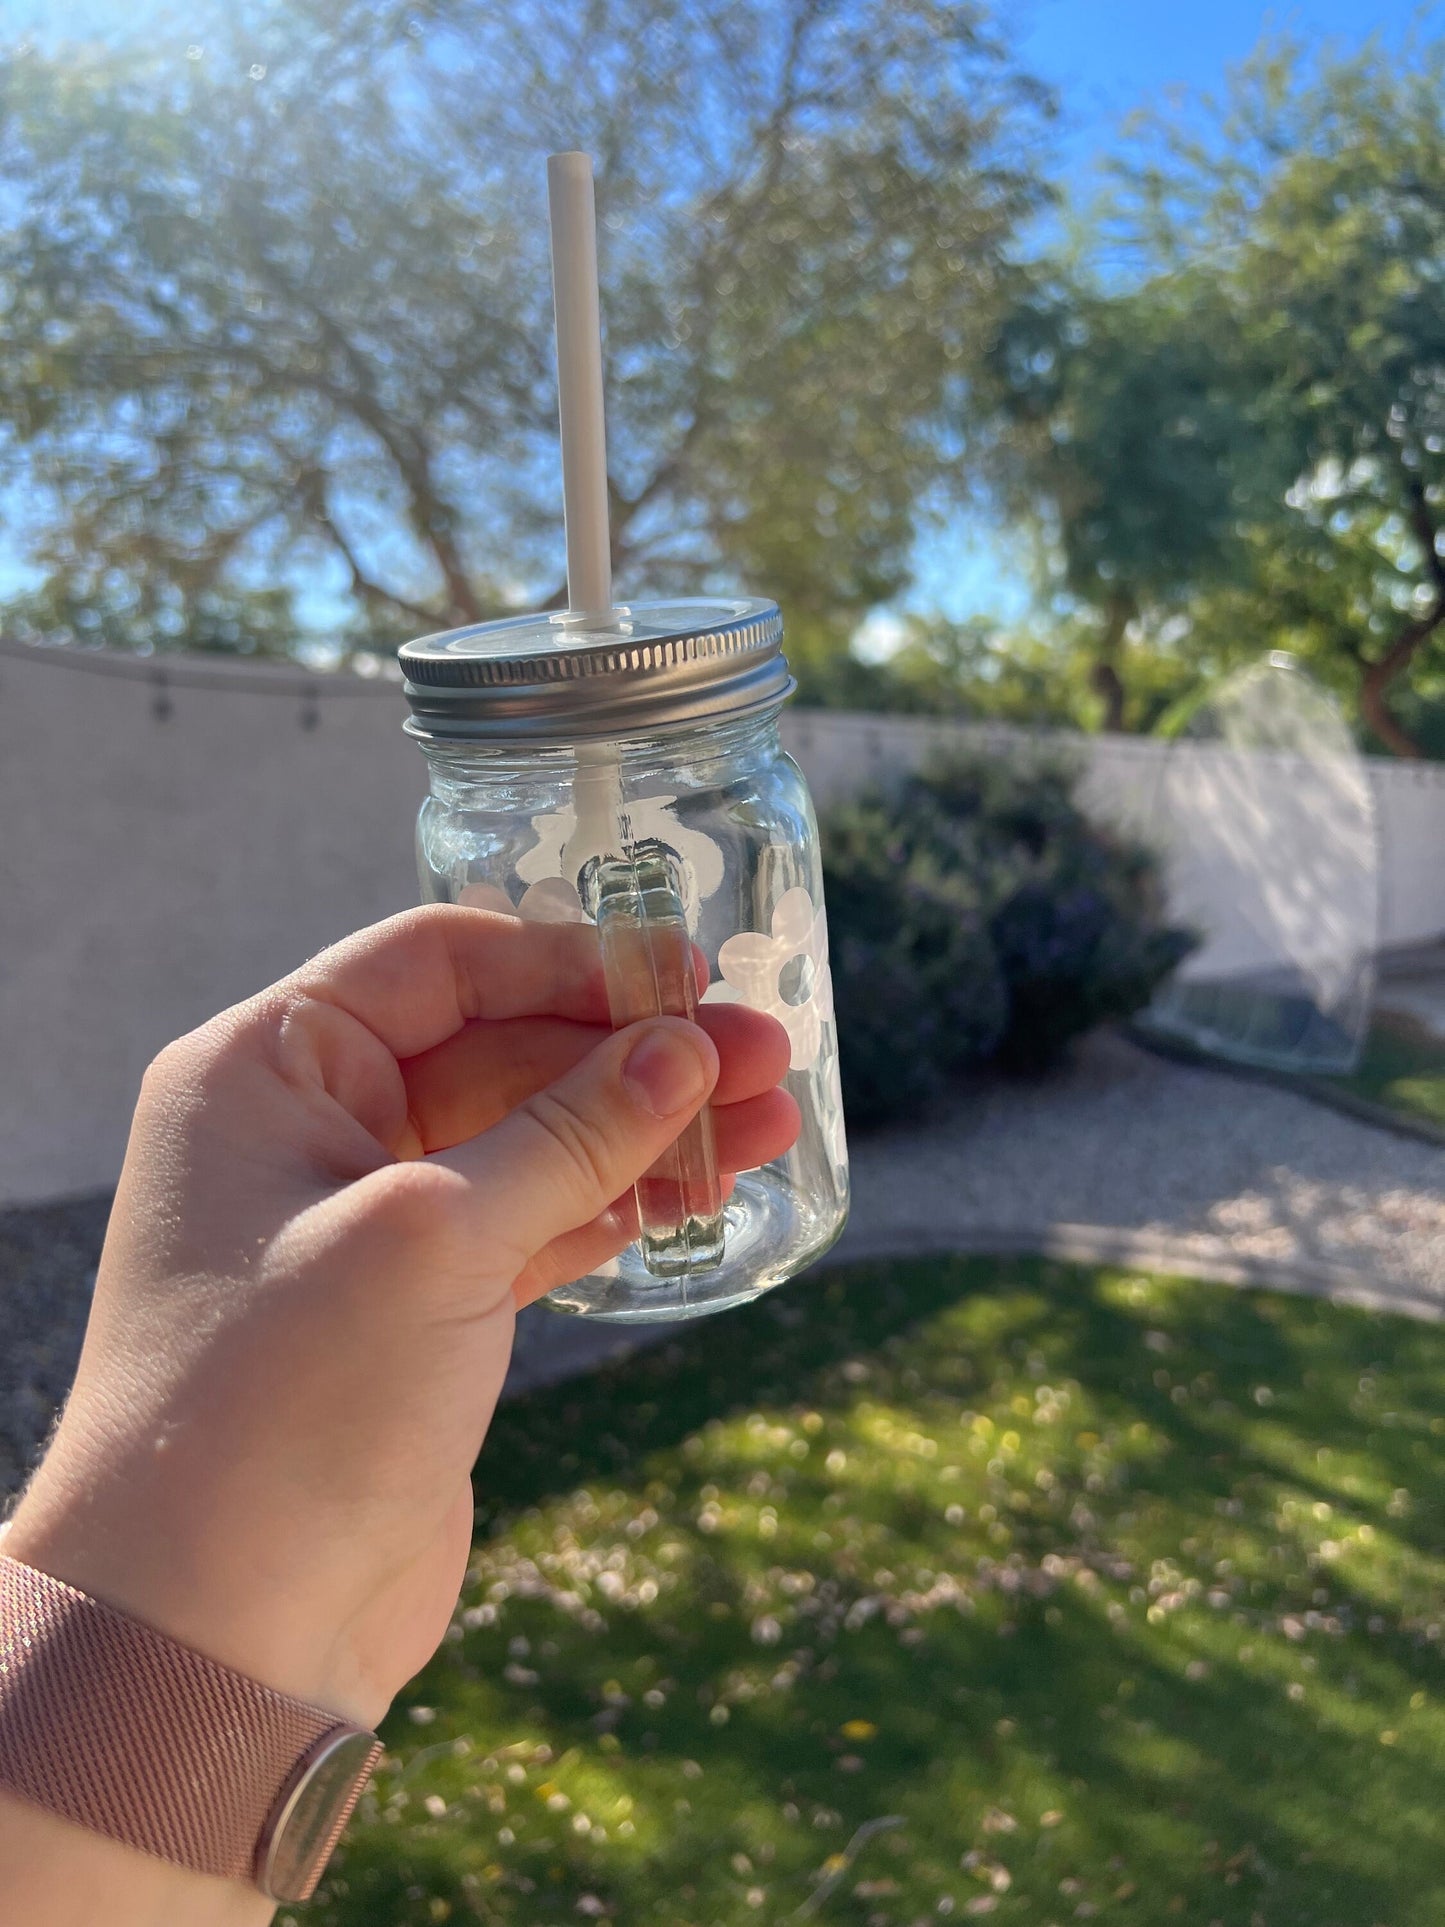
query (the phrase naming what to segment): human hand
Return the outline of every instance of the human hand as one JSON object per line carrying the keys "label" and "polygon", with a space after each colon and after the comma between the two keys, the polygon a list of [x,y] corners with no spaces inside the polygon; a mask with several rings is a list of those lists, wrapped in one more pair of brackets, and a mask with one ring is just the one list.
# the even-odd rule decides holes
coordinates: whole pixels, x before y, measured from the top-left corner
{"label": "human hand", "polygon": [[146,1075],[104,1252],[77,1382],[54,1441],[11,1526],[4,1548],[268,1684],[370,1726],[443,1637],[466,1568],[473,1514],[470,1474],[507,1368],[516,1306],[618,1254],[637,1233],[629,1189],[712,1094],[720,1167],[734,1173],[781,1155],[798,1131],[797,1105],[777,1086],[788,1065],[788,1039],[775,1021],[737,1005],[704,1006],[699,1026],[667,1018],[612,1035],[594,931],[436,905],[367,930],[166,1049]]}

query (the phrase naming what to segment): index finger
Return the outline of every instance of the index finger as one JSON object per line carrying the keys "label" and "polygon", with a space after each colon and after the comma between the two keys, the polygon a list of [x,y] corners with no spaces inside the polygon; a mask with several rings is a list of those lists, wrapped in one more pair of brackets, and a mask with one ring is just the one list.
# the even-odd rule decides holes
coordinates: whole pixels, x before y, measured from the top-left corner
{"label": "index finger", "polygon": [[584,924],[541,924],[465,906],[434,904],[406,912],[364,930],[317,955],[288,979],[284,987],[343,1011],[364,1025],[397,1058],[411,1057],[436,1046],[474,1020],[546,1015],[606,1026],[608,1005],[596,930]]}

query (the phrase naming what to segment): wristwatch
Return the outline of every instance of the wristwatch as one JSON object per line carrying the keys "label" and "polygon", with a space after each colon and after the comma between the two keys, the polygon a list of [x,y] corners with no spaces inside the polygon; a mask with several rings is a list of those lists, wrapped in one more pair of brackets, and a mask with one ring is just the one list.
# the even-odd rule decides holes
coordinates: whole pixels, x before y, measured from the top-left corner
{"label": "wristwatch", "polygon": [[69,1821],[192,1871],[250,1881],[274,1901],[301,1902],[313,1891],[383,1749],[374,1733],[252,1680],[50,1575],[0,1553],[0,1787]]}

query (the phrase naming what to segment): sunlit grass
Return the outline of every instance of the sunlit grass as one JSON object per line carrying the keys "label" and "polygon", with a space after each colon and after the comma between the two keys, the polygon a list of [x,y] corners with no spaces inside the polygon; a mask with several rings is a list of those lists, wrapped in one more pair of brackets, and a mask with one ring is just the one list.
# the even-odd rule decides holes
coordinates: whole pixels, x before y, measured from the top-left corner
{"label": "sunlit grass", "polygon": [[480,1468],[477,1554],[450,1642],[387,1725],[388,1758],[309,1921],[371,1927],[440,1921],[726,1923],[802,1920],[899,1927],[952,1917],[1044,1926],[1091,1919],[1233,1927],[1437,1927],[1445,1901],[1441,1631],[1445,1616],[1445,1517],[1438,1477],[1445,1425],[1445,1331],[1316,1302],[1026,1262],[967,1261],[859,1267],[798,1285],[611,1372],[504,1408]]}

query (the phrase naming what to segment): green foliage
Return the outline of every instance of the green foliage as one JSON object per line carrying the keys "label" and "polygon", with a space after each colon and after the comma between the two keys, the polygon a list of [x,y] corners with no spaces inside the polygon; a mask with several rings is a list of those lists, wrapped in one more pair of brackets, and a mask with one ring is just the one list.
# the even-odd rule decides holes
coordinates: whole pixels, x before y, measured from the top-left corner
{"label": "green foliage", "polygon": [[1092,826],[1073,799],[1073,773],[1020,752],[1014,759],[966,757],[910,777],[892,793],[875,792],[828,813],[822,829],[835,993],[847,1111],[859,1123],[915,1114],[964,1070],[992,1057],[1012,1068],[1034,1071],[1056,1062],[1074,1039],[1099,1023],[1138,1011],[1192,945],[1186,933],[1164,926],[1153,858]]}
{"label": "green foliage", "polygon": [[1142,121],[1118,169],[1120,192],[1107,219],[1051,254],[1010,274],[1007,299],[972,390],[973,453],[1003,514],[1033,533],[1041,606],[1066,620],[1060,663],[1086,662],[1096,721],[1108,728],[1148,728],[1193,689],[1274,647],[1291,649],[1347,701],[1372,746],[1411,755],[1445,730],[1445,230],[1445,39],[1389,54],[1375,41],[1354,56],[1306,61],[1298,48],[1270,42],[1188,126],[1173,115]]}
{"label": "green foliage", "polygon": [[1244,388],[1220,338],[1230,324],[1204,276],[1183,273],[1118,293],[1101,293],[1055,269],[1053,279],[1023,283],[991,347],[990,366],[998,405],[1012,433],[999,444],[999,473],[1021,513],[1040,506],[1053,523],[1059,586],[1086,606],[1105,612],[1121,596],[1136,605],[1181,594],[1191,583],[1225,566],[1243,499],[1243,455],[1254,456]]}
{"label": "green foliage", "polygon": [[1022,626],[1006,628],[981,617],[954,623],[939,616],[906,617],[901,643],[883,660],[864,660],[849,650],[798,664],[798,702],[804,706],[862,711],[961,716],[1027,725],[1083,726],[1091,719],[1091,698],[1072,624],[1052,625],[1049,636]]}
{"label": "green foliage", "polygon": [[[985,0],[539,0],[529,7],[207,0],[179,34],[0,57],[0,477],[26,506],[19,542],[40,584],[7,611],[12,626],[112,642],[278,650],[310,631],[357,647],[562,596],[542,150],[580,144],[598,156],[616,569],[621,594],[751,585],[779,595],[808,701],[1151,730],[1212,679],[1272,648],[1288,648],[1346,702],[1368,746],[1409,754],[1445,747],[1445,39],[1315,59],[1268,42],[1209,115],[1142,123],[1105,218],[1028,262],[1018,239],[1050,197],[1037,140],[1050,108],[996,38]],[[918,527],[960,500],[994,511],[1033,553],[1039,607],[1023,629],[920,620],[888,666],[857,664],[845,649],[861,615],[905,593]]]}
{"label": "green foliage", "polygon": [[943,1093],[952,1077],[996,1051],[1009,1021],[1008,993],[988,927],[991,883],[980,826],[938,807],[925,785],[915,780],[896,801],[874,794],[831,811],[822,826],[832,971],[847,1115],[860,1124],[903,1115]]}
{"label": "green foliage", "polygon": [[[452,1636],[386,1722],[387,1757],[306,1920],[330,1927],[615,1920],[636,1927],[729,1927],[812,1918],[834,1927],[901,1927],[946,1916],[1036,1927],[1076,1920],[1437,1926],[1445,1895],[1436,1783],[1445,1734],[1440,1622],[1445,1335],[1439,1326],[1303,1299],[1016,1260],[862,1266],[806,1281],[584,1380],[502,1405],[476,1473],[479,1532]],[[856,1842],[857,1829],[886,1815],[901,1823]]]}
{"label": "green foliage", "polygon": [[1148,726],[1152,705],[1141,695],[1137,648],[1142,624],[1178,614],[1192,595],[1238,571],[1242,528],[1292,477],[1266,446],[1253,412],[1251,375],[1240,365],[1230,319],[1209,275],[1185,271],[1124,286],[1096,287],[1078,264],[1048,261],[1018,276],[979,383],[978,404],[989,422],[984,458],[998,498],[1012,516],[1034,530],[1041,593],[1070,617],[1063,654],[1085,653],[1099,723],[1113,730]]}
{"label": "green foliage", "polygon": [[562,552],[543,167],[546,148],[585,147],[598,158],[615,564],[622,593],[754,582],[782,598],[802,657],[838,646],[860,615],[904,581],[918,500],[944,471],[947,407],[991,314],[1002,256],[1043,195],[1029,145],[1046,103],[1014,73],[973,0],[613,0],[399,7],[258,3],[234,10],[215,1],[188,14],[186,34],[0,59],[0,434],[6,478],[29,493],[31,560],[46,579],[30,618],[65,622],[83,605],[93,633],[166,642],[225,614],[260,647],[277,639],[253,600],[259,585],[286,588],[294,624],[376,642],[561,596]]}
{"label": "green foliage", "polygon": [[[1329,683],[1348,693],[1377,745],[1410,755],[1420,746],[1403,720],[1427,690],[1445,695],[1445,280],[1445,39],[1414,46],[1398,63],[1373,41],[1358,55],[1307,67],[1294,47],[1268,44],[1238,76],[1207,137],[1191,139],[1175,125],[1156,125],[1123,175],[1127,194],[1117,223],[1164,286],[1208,278],[1210,301],[1197,308],[1203,326],[1220,313],[1229,332],[1219,335],[1236,372],[1253,390],[1254,461],[1272,476],[1284,459],[1289,482],[1250,507],[1236,565],[1192,613],[1188,646],[1217,651],[1241,645],[1288,647]],[[1394,707],[1396,687],[1413,680],[1415,701]]]}

